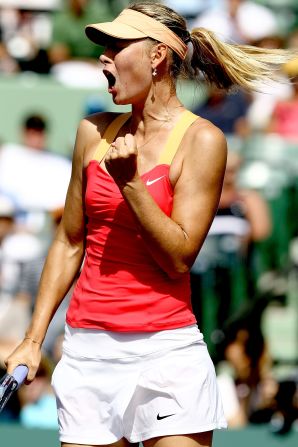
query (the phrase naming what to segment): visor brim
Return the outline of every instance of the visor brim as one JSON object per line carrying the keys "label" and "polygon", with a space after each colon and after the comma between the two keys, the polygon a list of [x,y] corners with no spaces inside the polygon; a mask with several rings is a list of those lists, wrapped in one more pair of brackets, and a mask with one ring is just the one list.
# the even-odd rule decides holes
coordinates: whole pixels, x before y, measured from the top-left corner
{"label": "visor brim", "polygon": [[117,22],[106,22],[104,23],[92,24],[85,26],[85,33],[89,40],[96,44],[105,46],[110,37],[111,38],[129,40],[138,39],[142,39],[148,36],[144,33],[128,25],[121,23]]}

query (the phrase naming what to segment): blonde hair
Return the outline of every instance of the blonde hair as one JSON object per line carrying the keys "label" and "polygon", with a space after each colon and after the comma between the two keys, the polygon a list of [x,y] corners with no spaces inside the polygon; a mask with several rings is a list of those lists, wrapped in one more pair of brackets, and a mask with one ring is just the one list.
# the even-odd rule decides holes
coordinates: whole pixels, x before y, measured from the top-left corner
{"label": "blonde hair", "polygon": [[193,48],[192,55],[183,62],[173,51],[172,53],[171,74],[173,78],[184,77],[199,80],[202,74],[208,82],[226,90],[235,85],[251,90],[259,90],[261,85],[271,80],[279,78],[279,70],[282,65],[295,57],[295,53],[289,50],[275,49],[266,49],[248,45],[240,45],[223,42],[211,31],[204,28],[195,28],[189,33],[185,19],[169,7],[153,2],[145,1],[131,4],[127,7],[147,15],[164,24],[179,36],[183,42],[187,43],[191,40]]}

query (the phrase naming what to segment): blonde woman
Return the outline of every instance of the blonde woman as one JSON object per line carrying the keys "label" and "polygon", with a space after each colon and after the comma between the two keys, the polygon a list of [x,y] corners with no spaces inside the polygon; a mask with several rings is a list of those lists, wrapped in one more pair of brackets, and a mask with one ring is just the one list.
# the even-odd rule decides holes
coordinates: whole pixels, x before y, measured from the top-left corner
{"label": "blonde woman", "polygon": [[84,259],[82,270],[68,309],[62,358],[53,374],[53,384],[57,397],[61,446],[66,447],[108,445],[122,447],[142,441],[145,447],[184,447],[211,446],[213,430],[226,427],[213,366],[191,308],[190,299],[189,270],[207,234],[219,202],[226,162],[226,142],[222,133],[209,122],[187,111],[176,95],[176,81],[179,75],[186,74],[197,76],[202,72],[210,82],[224,88],[237,84],[250,89],[255,87],[259,80],[272,76],[272,66],[278,65],[289,57],[283,53],[227,45],[217,40],[213,34],[203,29],[187,30],[185,20],[172,10],[160,4],[143,2],[130,5],[112,22],[89,25],[85,30],[89,39],[106,47],[100,59],[108,82],[108,90],[117,105],[131,104],[131,114],[104,113],[92,115],[82,120],[78,130],[73,159],[73,169],[63,217],[44,268],[33,318],[23,341],[7,360],[8,372],[21,363],[29,366],[28,381],[33,381],[40,359],[41,347],[49,322],[69,288]]}

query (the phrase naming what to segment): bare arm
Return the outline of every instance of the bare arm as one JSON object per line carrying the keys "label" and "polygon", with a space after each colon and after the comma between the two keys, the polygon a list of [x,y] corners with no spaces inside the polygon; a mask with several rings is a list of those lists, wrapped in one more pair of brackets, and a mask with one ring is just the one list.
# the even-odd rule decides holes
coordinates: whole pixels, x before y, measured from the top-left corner
{"label": "bare arm", "polygon": [[84,218],[82,194],[83,184],[83,163],[84,143],[87,124],[82,122],[78,131],[74,153],[72,173],[66,199],[64,214],[49,251],[41,277],[36,303],[31,322],[26,332],[25,339],[8,358],[6,364],[9,373],[19,364],[26,364],[29,368],[28,380],[33,380],[40,361],[40,347],[44,339],[49,324],[56,310],[71,286],[83,260],[84,248]]}
{"label": "bare arm", "polygon": [[[126,201],[130,207],[139,225],[142,236],[153,257],[160,266],[169,276],[174,278],[189,270],[207,234],[217,208],[220,196],[226,161],[226,142],[222,133],[212,125],[207,125],[203,127],[194,125],[186,142],[188,149],[184,156],[180,174],[175,184],[173,209],[171,217],[166,216],[154,201],[137,173],[130,178],[130,174],[122,175],[120,173],[133,171],[134,162],[131,135],[126,137],[128,154],[123,144],[119,149],[118,153],[112,150],[107,156],[106,162],[107,168],[116,181]],[[113,163],[122,156],[127,169],[123,166],[118,170]]]}

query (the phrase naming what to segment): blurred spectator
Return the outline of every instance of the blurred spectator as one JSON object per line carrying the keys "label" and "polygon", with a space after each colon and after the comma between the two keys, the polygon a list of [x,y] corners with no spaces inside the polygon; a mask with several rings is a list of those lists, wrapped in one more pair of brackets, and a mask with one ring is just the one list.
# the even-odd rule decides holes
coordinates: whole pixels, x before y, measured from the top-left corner
{"label": "blurred spectator", "polygon": [[223,0],[219,4],[197,17],[192,24],[192,27],[204,27],[213,31],[225,40],[237,43],[251,43],[266,36],[276,34],[277,30],[277,20],[273,12],[268,8],[252,1],[240,0]]}
{"label": "blurred spectator", "polygon": [[20,132],[22,144],[15,144],[9,143],[3,144],[0,150],[0,190],[11,196],[15,202],[19,210],[18,217],[18,222],[24,225],[34,232],[40,232],[46,224],[46,220],[47,212],[64,206],[65,198],[71,171],[71,163],[68,159],[47,150],[47,123],[44,117],[35,114],[27,116],[24,120]]}
{"label": "blurred spectator", "polygon": [[[271,81],[262,86],[262,91],[256,91],[252,93],[251,102],[247,115],[247,120],[252,131],[259,132],[257,131],[265,132],[269,124],[273,110],[277,102],[287,100],[293,96],[293,87],[285,73],[281,72],[279,75],[279,81]],[[284,40],[281,36],[275,34],[262,37],[254,43],[260,47],[269,48],[281,48],[285,45]]]}
{"label": "blurred spectator", "polygon": [[218,3],[220,0],[186,0],[188,1],[182,0],[164,0],[162,3],[176,11],[183,16],[188,20],[195,19],[198,15],[207,10]]}
{"label": "blurred spectator", "polygon": [[218,382],[224,403],[224,410],[231,428],[240,427],[249,423],[260,424],[269,423],[268,428],[273,432],[279,434],[286,434],[291,428],[298,416],[298,406],[295,397],[297,393],[297,382],[291,378],[279,381],[274,376],[272,370],[272,361],[262,331],[262,319],[263,311],[267,304],[267,300],[259,298],[251,301],[248,305],[243,307],[236,317],[227,322],[224,328],[224,338],[222,344],[224,362],[218,365]]}
{"label": "blurred spectator", "polygon": [[45,356],[43,356],[34,381],[29,385],[21,387],[18,392],[21,406],[20,415],[20,423],[26,428],[33,428],[54,429],[58,428],[56,401],[51,385],[51,377],[53,370],[53,366],[50,360]]}
{"label": "blurred spectator", "polygon": [[15,60],[18,66],[21,71],[33,71],[39,73],[48,73],[49,67],[47,52],[46,50],[50,42],[51,36],[51,26],[50,17],[48,13],[31,9],[29,4],[27,9],[2,8],[0,12],[0,25],[3,43],[9,56]]}
{"label": "blurred spectator", "polygon": [[246,137],[249,132],[248,124],[246,119],[246,115],[250,101],[248,95],[241,90],[237,90],[229,93],[214,86],[209,86],[208,93],[204,102],[194,109],[194,113],[210,121],[222,130],[227,135],[236,135],[240,137]]}
{"label": "blurred spectator", "polygon": [[270,133],[275,133],[279,135],[283,138],[298,143],[298,70],[298,58],[284,65],[284,69],[290,80],[293,86],[293,94],[286,100],[278,101],[275,105],[267,130]]}
{"label": "blurred spectator", "polygon": [[3,367],[3,361],[23,336],[29,322],[31,311],[30,301],[24,296],[18,295],[20,282],[22,277],[25,265],[33,260],[40,262],[40,259],[43,254],[43,247],[39,240],[31,234],[16,231],[15,222],[15,214],[16,210],[12,201],[6,195],[0,195],[0,363]]}
{"label": "blurred spectator", "polygon": [[19,71],[19,67],[15,59],[10,56],[5,45],[1,40],[1,35],[0,38],[0,73],[9,74],[15,73]]}
{"label": "blurred spectator", "polygon": [[234,151],[229,151],[222,193],[217,213],[211,226],[206,240],[191,270],[192,305],[200,326],[216,363],[217,359],[216,345],[222,337],[222,328],[226,320],[231,317],[238,307],[254,294],[254,287],[252,275],[249,265],[251,250],[254,242],[262,240],[268,237],[271,231],[271,221],[269,211],[266,203],[256,191],[239,189],[237,182],[238,174],[241,163],[241,156]]}
{"label": "blurred spectator", "polygon": [[63,9],[55,13],[53,17],[53,34],[52,43],[49,49],[49,57],[52,65],[74,59],[78,59],[93,62],[97,60],[100,54],[98,47],[87,40],[84,32],[84,28],[87,24],[102,21],[107,21],[111,19],[112,15],[106,1],[82,0],[65,0],[63,3]]}
{"label": "blurred spectator", "polygon": [[26,117],[23,123],[22,134],[22,142],[26,147],[38,150],[45,150],[46,146],[46,139],[47,137],[46,132],[47,128],[45,119],[40,115],[30,115]]}
{"label": "blurred spectator", "polygon": [[[271,373],[272,362],[267,349],[261,329],[261,321],[262,309],[252,300],[252,304],[242,308],[242,312],[239,312],[237,318],[226,322],[224,326],[224,338],[221,347],[225,361],[218,365],[218,381],[222,396],[226,396],[224,410],[230,426],[232,428],[244,426],[248,423],[250,418],[256,411],[263,412],[263,422],[268,422],[273,413],[274,401],[278,386]],[[234,396],[230,401],[228,396]]]}
{"label": "blurred spectator", "polygon": [[58,334],[54,340],[54,343],[52,347],[51,354],[51,358],[53,362],[55,365],[60,361],[62,354],[63,349],[64,333],[64,327],[63,330]]}
{"label": "blurred spectator", "polygon": [[84,31],[85,24],[93,23],[97,21],[108,21],[112,19],[112,14],[108,1],[82,0],[65,0],[63,9],[55,13],[53,19],[53,40],[48,52],[50,61],[52,66],[51,73],[58,81],[66,85],[77,87],[99,88],[105,82],[104,77],[99,68],[99,64],[98,59],[101,53],[100,47],[91,43],[86,37]]}
{"label": "blurred spectator", "polygon": [[298,29],[294,29],[296,30],[292,31],[288,37],[287,41],[288,45],[288,49],[289,48],[298,50]]}
{"label": "blurred spectator", "polygon": [[[15,208],[10,200],[4,196],[0,196],[0,374],[4,375],[4,360],[13,349],[23,335],[27,327],[36,296],[39,281],[45,258],[45,250],[39,252],[40,242],[33,236],[15,232],[14,217]],[[59,307],[48,329],[43,346],[43,358],[36,378],[33,383],[20,389],[19,393],[14,395],[0,415],[0,422],[9,421],[20,421],[26,428],[57,428],[56,406],[50,383],[52,368],[60,359],[64,334],[65,316],[71,292],[71,290]],[[53,224],[51,238],[55,232],[62,218],[63,209],[57,209],[50,213]]]}
{"label": "blurred spectator", "polygon": [[[15,225],[15,217],[16,209],[13,202],[6,195],[0,195],[0,376],[5,374],[4,360],[23,336],[29,322],[32,308],[32,302],[35,298],[38,281],[44,261],[44,248],[39,240],[34,235],[18,231]],[[57,428],[57,423],[55,399],[50,388],[50,365],[49,360],[44,359],[35,381],[28,388],[24,386],[21,392],[22,396],[15,393],[9,401],[0,415],[0,422],[19,422],[20,416],[22,424],[26,427]],[[49,329],[50,333],[45,346],[55,349],[55,361],[58,361],[58,343],[56,339],[64,325],[65,306],[59,308]],[[61,218],[61,210],[57,210],[52,216],[56,226]]]}

